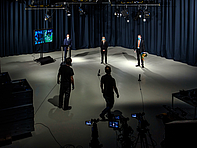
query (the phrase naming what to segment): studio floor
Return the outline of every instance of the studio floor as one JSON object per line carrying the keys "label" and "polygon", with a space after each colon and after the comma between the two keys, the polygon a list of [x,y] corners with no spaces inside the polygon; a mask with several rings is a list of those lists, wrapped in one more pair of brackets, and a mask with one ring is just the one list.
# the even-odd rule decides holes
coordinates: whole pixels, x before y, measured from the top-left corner
{"label": "studio floor", "polygon": [[[43,65],[38,64],[33,60],[39,58],[40,54],[31,54],[7,57],[1,58],[1,72],[8,72],[12,80],[27,79],[33,90],[35,130],[30,137],[15,141],[10,145],[5,146],[2,148],[41,148],[45,147],[56,148],[62,147],[68,144],[74,145],[75,147],[80,146],[84,148],[88,148],[91,140],[91,126],[86,126],[85,121],[99,118],[99,115],[105,107],[105,102],[100,89],[100,77],[105,74],[104,69],[105,65],[100,63],[100,48],[73,50],[72,55],[74,74],[75,88],[71,93],[70,102],[71,110],[65,111],[57,107],[60,87],[57,83],[57,75],[61,60],[61,51],[48,53],[44,53],[44,56],[50,56],[56,60],[54,63]],[[132,49],[117,47],[109,47],[108,52],[108,64],[112,69],[112,75],[115,79],[120,96],[120,98],[115,98],[115,104],[112,111],[121,111],[123,116],[129,118],[128,125],[134,130],[133,137],[137,137],[138,133],[136,129],[138,125],[138,119],[131,118],[131,114],[136,113],[143,112],[143,102],[144,106],[145,118],[150,124],[148,128],[154,140],[157,144],[157,148],[161,148],[160,144],[164,138],[165,132],[164,125],[161,119],[156,118],[156,115],[169,112],[162,105],[171,106],[172,98],[172,93],[179,92],[179,90],[187,90],[197,88],[197,81],[196,76],[197,72],[197,68],[186,64],[167,59],[154,55],[149,54],[145,59],[145,68],[135,67],[136,63],[136,55]],[[108,127],[108,122],[101,121],[97,123],[98,127],[99,142],[103,145],[103,148],[118,148],[117,138],[118,132]],[[188,119],[194,116],[194,108],[181,101],[175,99],[174,105],[179,107],[188,112]],[[139,74],[141,74],[141,82],[138,81]],[[99,69],[101,76],[97,76]],[[136,147],[140,147],[139,143]]]}

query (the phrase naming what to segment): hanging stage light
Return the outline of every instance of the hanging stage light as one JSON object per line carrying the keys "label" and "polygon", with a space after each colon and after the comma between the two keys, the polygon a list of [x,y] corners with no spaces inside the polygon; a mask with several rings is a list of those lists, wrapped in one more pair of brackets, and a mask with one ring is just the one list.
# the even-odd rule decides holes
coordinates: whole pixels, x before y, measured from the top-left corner
{"label": "hanging stage light", "polygon": [[79,11],[80,15],[85,15],[87,13],[80,7],[79,6]]}
{"label": "hanging stage light", "polygon": [[150,12],[146,9],[148,9],[147,4],[144,10],[140,7],[142,6],[138,6],[138,10],[137,13],[134,18],[135,21],[139,19],[137,18],[143,18],[142,21],[144,22],[148,21],[145,19],[150,18]]}
{"label": "hanging stage light", "polygon": [[129,13],[127,9],[127,5],[126,4],[126,9],[125,9],[121,11],[121,15],[126,19],[127,23],[129,23]]}
{"label": "hanging stage light", "polygon": [[129,18],[127,16],[127,23],[129,23]]}
{"label": "hanging stage light", "polygon": [[150,18],[150,12],[146,10],[145,9],[144,14],[143,22],[146,22],[146,18]]}
{"label": "hanging stage light", "polygon": [[127,9],[125,9],[121,11],[121,13],[123,16],[125,18],[130,15],[129,14],[129,13]]}
{"label": "hanging stage light", "polygon": [[150,18],[150,12],[146,10],[144,12],[144,18]]}
{"label": "hanging stage light", "polygon": [[46,21],[51,17],[49,15],[45,15],[45,16],[44,20]]}
{"label": "hanging stage light", "polygon": [[142,16],[142,11],[143,13],[142,9],[138,8],[138,11],[134,18],[134,20],[137,20],[139,17],[141,20]]}
{"label": "hanging stage light", "polygon": [[115,16],[120,17],[122,16],[122,12],[121,14],[118,8],[116,8],[114,14]]}
{"label": "hanging stage light", "polygon": [[115,16],[119,15],[119,11],[116,7],[114,14]]}
{"label": "hanging stage light", "polygon": [[47,14],[46,12],[44,20],[47,21],[47,19],[50,23],[52,20],[52,16],[50,14],[49,10],[47,10]]}
{"label": "hanging stage light", "polygon": [[69,7],[67,7],[65,11],[66,11],[68,17],[72,16],[71,15],[71,10],[70,12]]}
{"label": "hanging stage light", "polygon": [[71,16],[71,12],[69,11],[67,11],[67,16],[71,17],[69,16]]}
{"label": "hanging stage light", "polygon": [[78,12],[79,10],[80,15],[85,15],[87,13],[83,10],[82,5],[82,3],[80,3],[80,6]]}

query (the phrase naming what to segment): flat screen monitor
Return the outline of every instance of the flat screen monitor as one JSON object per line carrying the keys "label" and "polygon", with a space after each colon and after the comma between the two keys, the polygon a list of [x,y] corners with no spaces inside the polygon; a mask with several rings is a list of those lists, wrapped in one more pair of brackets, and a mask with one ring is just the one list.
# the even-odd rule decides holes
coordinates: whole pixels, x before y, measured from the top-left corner
{"label": "flat screen monitor", "polygon": [[38,45],[43,44],[52,43],[53,41],[53,29],[51,28],[49,29],[40,29],[34,30],[34,34],[33,39],[34,39],[33,42],[34,45]]}

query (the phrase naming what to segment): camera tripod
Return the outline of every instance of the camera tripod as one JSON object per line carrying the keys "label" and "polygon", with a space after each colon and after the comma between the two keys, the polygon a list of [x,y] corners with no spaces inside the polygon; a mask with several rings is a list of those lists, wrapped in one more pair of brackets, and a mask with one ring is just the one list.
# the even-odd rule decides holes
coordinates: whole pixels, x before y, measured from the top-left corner
{"label": "camera tripod", "polygon": [[101,144],[100,143],[98,139],[99,135],[98,137],[98,133],[97,122],[99,122],[98,118],[97,120],[95,119],[91,120],[93,121],[92,134],[92,138],[90,144],[89,142],[89,147],[92,148],[101,148],[104,146]]}
{"label": "camera tripod", "polygon": [[[155,146],[153,140],[149,131],[150,130],[146,128],[142,129],[138,127],[137,132],[138,130],[138,134],[135,145],[134,144],[134,148],[136,148],[138,142],[140,139],[141,147],[142,148],[149,148],[149,146],[153,146],[151,147],[155,148]],[[148,140],[147,138],[148,136],[151,142],[151,145],[148,144]]]}

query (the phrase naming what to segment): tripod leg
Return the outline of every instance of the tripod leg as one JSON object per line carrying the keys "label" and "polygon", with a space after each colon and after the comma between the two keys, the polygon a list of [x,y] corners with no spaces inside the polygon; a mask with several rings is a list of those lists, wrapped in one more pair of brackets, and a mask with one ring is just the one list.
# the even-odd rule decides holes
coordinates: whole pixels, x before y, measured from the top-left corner
{"label": "tripod leg", "polygon": [[144,143],[143,136],[141,134],[140,138],[141,142],[141,148],[146,148],[146,144],[145,146],[146,143]]}
{"label": "tripod leg", "polygon": [[148,141],[147,140],[147,136],[145,134],[145,147],[148,148],[149,148]]}
{"label": "tripod leg", "polygon": [[141,148],[144,148],[143,139],[140,135],[140,138]]}
{"label": "tripod leg", "polygon": [[138,136],[135,143],[134,148],[136,148],[139,138],[140,134],[138,132]]}
{"label": "tripod leg", "polygon": [[152,147],[155,148],[155,146],[153,140],[149,131],[148,129],[148,133],[147,131],[149,137],[151,141]]}

